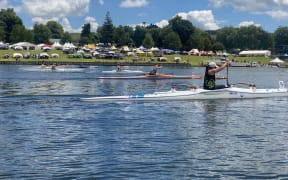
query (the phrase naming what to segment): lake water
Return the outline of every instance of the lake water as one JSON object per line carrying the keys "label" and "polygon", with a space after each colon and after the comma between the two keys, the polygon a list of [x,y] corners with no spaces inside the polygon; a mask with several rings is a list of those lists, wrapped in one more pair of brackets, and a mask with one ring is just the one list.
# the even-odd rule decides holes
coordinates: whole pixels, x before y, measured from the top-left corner
{"label": "lake water", "polygon": [[[22,65],[0,65],[0,179],[178,179],[288,179],[288,119],[287,115],[288,98],[276,98],[241,100],[210,100],[163,102],[99,103],[81,102],[79,98],[97,95],[117,95],[165,91],[176,85],[191,84],[202,85],[202,80],[96,80],[96,76],[103,76],[102,70],[111,70],[116,67],[92,67],[85,69],[81,72],[63,72],[35,71],[35,67]],[[277,88],[279,79],[287,82],[288,69],[279,68],[237,68],[229,67],[229,83],[246,82],[256,83],[258,87]],[[186,68],[176,67],[165,67],[158,72],[181,75],[193,73],[203,75],[205,69],[201,67]],[[136,67],[124,67],[125,69],[149,71],[151,67]],[[219,74],[226,75],[226,69]],[[225,80],[218,81],[224,84]]]}

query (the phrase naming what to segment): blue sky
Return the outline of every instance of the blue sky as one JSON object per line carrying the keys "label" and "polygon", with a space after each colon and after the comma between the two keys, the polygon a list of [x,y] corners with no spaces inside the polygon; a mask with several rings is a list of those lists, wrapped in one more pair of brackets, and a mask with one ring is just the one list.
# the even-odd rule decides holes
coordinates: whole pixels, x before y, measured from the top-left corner
{"label": "blue sky", "polygon": [[174,16],[179,15],[184,19],[191,21],[193,25],[203,30],[216,30],[228,26],[238,27],[252,25],[261,26],[265,31],[274,32],[280,26],[288,26],[288,0],[0,0],[0,9],[13,8],[17,15],[22,19],[25,27],[31,29],[34,23],[45,23],[50,20],[54,20],[60,23],[63,27],[65,31],[72,32],[80,32],[82,25],[89,22],[93,27],[92,31],[96,31],[97,27],[102,25],[106,14],[109,10],[112,21],[115,26],[124,25],[128,25],[132,26],[139,25],[145,22],[148,24],[155,24],[161,27],[165,26]]}

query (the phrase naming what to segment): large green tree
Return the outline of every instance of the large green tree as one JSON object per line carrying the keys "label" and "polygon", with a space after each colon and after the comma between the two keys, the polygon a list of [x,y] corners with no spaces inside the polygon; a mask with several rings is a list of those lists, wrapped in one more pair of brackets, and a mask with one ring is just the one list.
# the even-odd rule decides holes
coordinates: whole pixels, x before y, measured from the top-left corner
{"label": "large green tree", "polygon": [[72,40],[71,34],[68,32],[64,32],[63,37],[62,35],[61,43],[71,42]]}
{"label": "large green tree", "polygon": [[105,18],[103,25],[101,28],[98,28],[98,33],[100,33],[100,41],[103,43],[113,43],[114,28],[112,20],[110,16],[110,12],[107,12]]}
{"label": "large green tree", "polygon": [[4,41],[5,39],[5,23],[2,21],[0,21],[0,41]]}
{"label": "large green tree", "polygon": [[151,48],[154,46],[154,42],[152,37],[150,33],[146,33],[145,37],[142,44],[143,46],[150,49]]}
{"label": "large green tree", "polygon": [[263,28],[259,27],[257,27],[252,25],[250,26],[244,27],[240,27],[237,33],[237,44],[238,48],[243,49],[266,49],[272,46],[272,39],[268,33],[261,29]]}
{"label": "large green tree", "polygon": [[1,9],[0,14],[0,24],[5,33],[4,38],[2,33],[2,35],[0,34],[2,36],[1,39],[2,40],[6,42],[10,42],[11,40],[11,33],[15,25],[16,26],[19,28],[21,25],[23,29],[24,28],[25,28],[22,21],[16,14],[13,9],[9,8],[7,9]]}
{"label": "large green tree", "polygon": [[184,50],[186,50],[190,49],[189,43],[189,39],[191,35],[194,31],[195,29],[191,22],[187,20],[183,20],[180,16],[177,16],[175,17],[169,21],[169,25],[173,31],[175,31],[179,36],[181,40]]}
{"label": "large green tree", "polygon": [[80,44],[84,45],[85,44],[91,43],[92,42],[91,35],[91,24],[89,23],[87,23],[83,25],[82,28],[81,34],[80,37]]}
{"label": "large green tree", "polygon": [[148,31],[152,36],[154,42],[154,46],[159,47],[163,47],[163,33],[162,28],[158,28],[160,27],[149,25],[151,26],[146,27],[148,28]]}
{"label": "large green tree", "polygon": [[18,24],[18,25],[13,26],[11,33],[10,40],[11,43],[15,43],[23,41],[28,42],[32,42],[33,40],[33,35],[32,31],[28,30],[26,30],[24,26]]}
{"label": "large green tree", "polygon": [[171,30],[167,32],[166,32],[163,38],[163,43],[165,48],[176,50],[180,50],[182,46],[180,37],[179,36],[177,33]]}
{"label": "large green tree", "polygon": [[286,26],[283,27],[283,26],[279,27],[278,27],[274,33],[274,37],[275,43],[276,46],[283,45],[288,45],[288,27]]}
{"label": "large green tree", "polygon": [[136,46],[137,47],[141,46],[145,37],[147,30],[145,27],[141,26],[137,25],[139,26],[136,26],[134,33],[133,39]]}
{"label": "large green tree", "polygon": [[49,38],[56,39],[61,39],[64,33],[64,31],[62,25],[60,24],[55,21],[48,21],[46,24],[46,25],[50,31],[51,33],[51,37]]}
{"label": "large green tree", "polygon": [[51,33],[49,29],[46,25],[40,24],[38,24],[36,23],[33,28],[34,32],[34,43],[38,44],[41,43],[49,43],[49,38],[51,37]]}
{"label": "large green tree", "polygon": [[113,40],[116,44],[121,46],[122,45],[129,45],[133,44],[133,40],[132,39],[134,32],[132,27],[127,26],[123,26],[119,25],[121,26],[115,28]]}
{"label": "large green tree", "polygon": [[218,30],[216,34],[216,41],[221,42],[224,46],[227,49],[240,48],[238,47],[237,46],[237,32],[238,32],[236,28],[232,27],[225,27],[223,28]]}
{"label": "large green tree", "polygon": [[213,42],[211,36],[206,32],[197,28],[195,28],[194,33],[190,35],[189,43],[186,44],[189,46],[186,46],[190,48],[189,49],[193,48],[197,48],[201,50],[211,50]]}

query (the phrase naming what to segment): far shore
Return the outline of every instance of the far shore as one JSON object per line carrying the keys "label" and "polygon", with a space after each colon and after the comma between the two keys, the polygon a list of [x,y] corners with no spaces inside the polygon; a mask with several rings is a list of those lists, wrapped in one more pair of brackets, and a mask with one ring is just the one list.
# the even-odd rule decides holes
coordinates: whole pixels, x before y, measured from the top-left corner
{"label": "far shore", "polygon": [[40,65],[44,64],[48,65],[50,64],[67,65],[75,65],[94,66],[116,66],[119,64],[121,64],[123,66],[152,66],[157,63],[157,64],[161,64],[167,66],[185,66],[187,67],[192,66],[191,64],[187,63],[180,63],[160,62],[138,62],[118,61],[108,61],[110,60],[104,61],[67,61],[55,60],[51,61],[39,60],[30,61],[24,60],[17,60],[19,61],[13,60],[0,60],[0,65]]}
{"label": "far shore", "polygon": [[[56,58],[38,59],[32,57],[26,58],[13,58],[13,53],[17,52],[21,53],[30,52],[28,51],[1,50],[0,51],[0,65],[39,65],[44,64],[49,65],[55,63],[61,65],[74,65],[97,66],[115,66],[119,64],[123,66],[153,66],[155,63],[167,66],[201,67],[206,65],[208,61],[218,60],[222,58],[218,56],[199,56],[174,54],[170,55],[164,55],[165,61],[159,61],[159,57],[149,56],[145,55],[135,56],[129,56],[125,55],[123,59],[108,59],[92,57],[90,58],[72,58],[65,54],[59,50],[54,50],[48,51],[49,55],[56,53],[60,56]],[[257,56],[251,57],[242,57],[230,55],[226,57],[235,64],[249,64],[255,63],[261,66],[268,65],[272,58],[273,57],[261,57]],[[44,51],[38,51],[34,50],[36,51],[31,51],[31,54],[38,54]],[[285,62],[281,67],[288,67],[288,62]],[[9,57],[5,59],[4,56],[9,54]],[[176,57],[180,61],[175,61]]]}

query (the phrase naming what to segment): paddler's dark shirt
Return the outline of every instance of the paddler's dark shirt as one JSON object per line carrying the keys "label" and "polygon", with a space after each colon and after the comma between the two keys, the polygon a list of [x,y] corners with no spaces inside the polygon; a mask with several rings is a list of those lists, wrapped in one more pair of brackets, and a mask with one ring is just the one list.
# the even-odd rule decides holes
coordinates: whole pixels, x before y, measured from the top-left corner
{"label": "paddler's dark shirt", "polygon": [[214,73],[214,75],[210,75],[208,74],[208,70],[212,69],[211,67],[207,66],[206,67],[204,79],[204,83],[203,88],[209,90],[214,90],[216,85],[215,81],[216,77]]}
{"label": "paddler's dark shirt", "polygon": [[150,71],[149,74],[150,75],[156,75],[157,73],[157,68],[152,68],[154,69]]}

